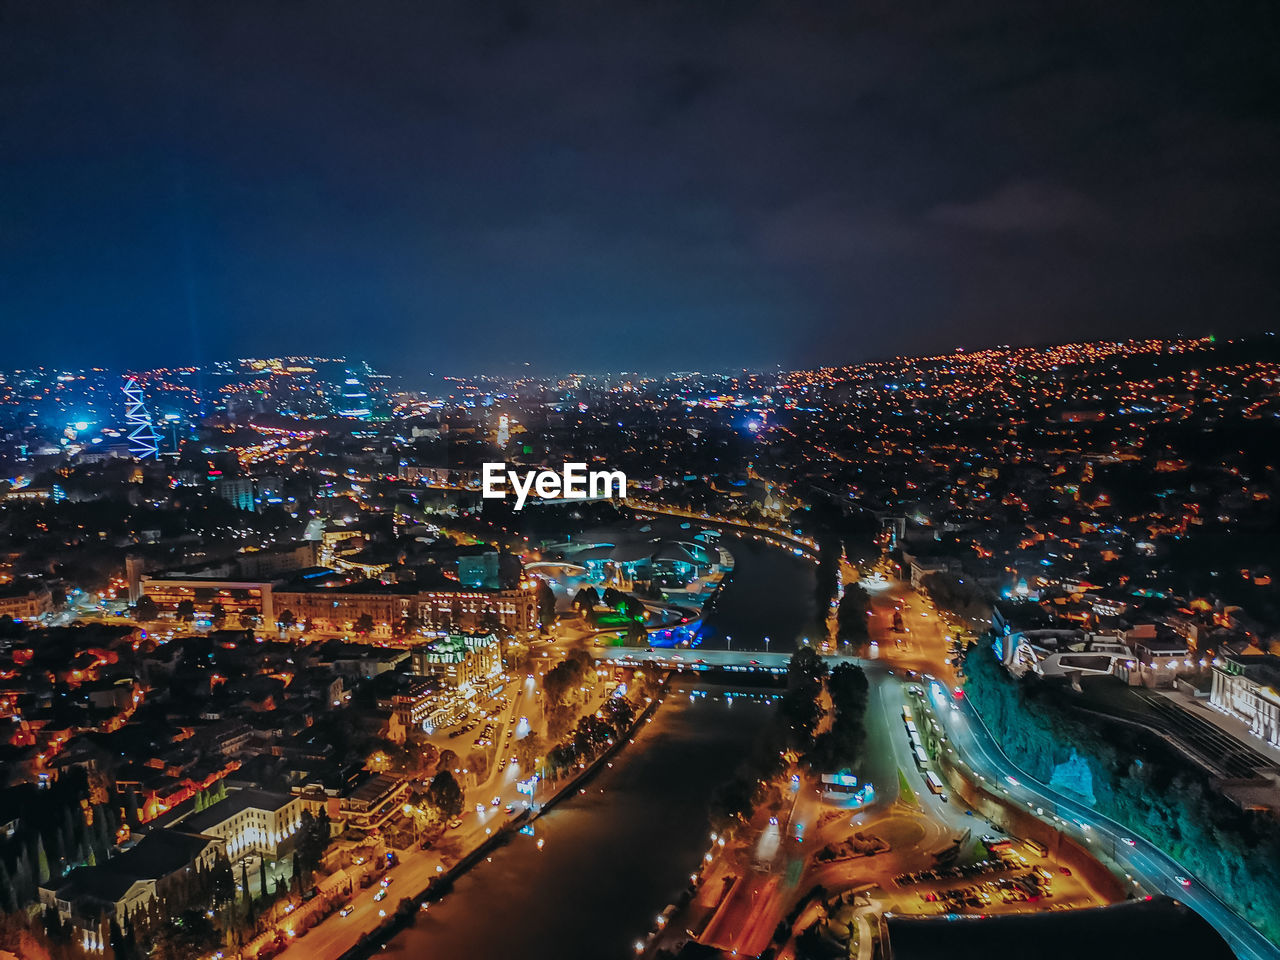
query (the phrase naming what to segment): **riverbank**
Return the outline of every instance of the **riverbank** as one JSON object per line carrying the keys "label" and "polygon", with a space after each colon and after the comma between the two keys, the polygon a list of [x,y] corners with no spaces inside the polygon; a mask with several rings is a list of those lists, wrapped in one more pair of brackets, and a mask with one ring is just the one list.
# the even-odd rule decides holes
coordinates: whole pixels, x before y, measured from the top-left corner
{"label": "riverbank", "polygon": [[384,949],[393,938],[412,927],[419,913],[448,894],[456,881],[507,843],[529,824],[548,814],[563,801],[579,794],[624,747],[634,742],[634,738],[644,725],[649,723],[666,696],[665,680],[663,695],[655,698],[635,720],[624,737],[619,737],[617,741],[584,769],[557,786],[549,798],[535,807],[524,811],[501,826],[491,836],[430,882],[427,887],[411,897],[403,898],[393,913],[374,929],[363,935],[356,945],[341,955],[341,960],[363,960]]}
{"label": "riverbank", "polygon": [[772,715],[772,695],[705,687],[674,679],[661,708],[636,730],[633,743],[600,763],[589,781],[580,780],[549,810],[528,824],[534,835],[512,834],[507,845],[488,851],[483,864],[456,877],[452,889],[387,944],[386,956],[459,960],[488,956],[626,958],[654,925],[658,914],[687,888],[705,853],[710,801],[716,789],[730,777]]}

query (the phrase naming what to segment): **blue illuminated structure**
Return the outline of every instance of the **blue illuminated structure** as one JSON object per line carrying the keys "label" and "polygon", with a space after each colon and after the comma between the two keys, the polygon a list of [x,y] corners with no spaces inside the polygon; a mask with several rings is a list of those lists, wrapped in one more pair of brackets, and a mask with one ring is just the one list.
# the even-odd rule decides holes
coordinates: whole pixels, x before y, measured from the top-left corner
{"label": "blue illuminated structure", "polygon": [[126,403],[125,423],[130,444],[130,452],[139,459],[159,459],[159,435],[151,416],[145,405],[142,388],[134,377],[128,377],[123,387]]}

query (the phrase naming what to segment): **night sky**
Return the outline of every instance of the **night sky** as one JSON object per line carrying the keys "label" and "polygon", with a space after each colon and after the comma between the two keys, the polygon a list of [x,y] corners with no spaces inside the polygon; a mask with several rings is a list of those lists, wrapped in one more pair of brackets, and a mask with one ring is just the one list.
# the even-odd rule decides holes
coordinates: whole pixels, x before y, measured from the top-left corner
{"label": "night sky", "polygon": [[1280,309],[1280,8],[1273,2],[841,2],[411,2],[0,2],[0,368],[37,363],[148,366],[284,353],[359,356],[397,372],[639,370],[816,365],[998,343],[1270,329]]}

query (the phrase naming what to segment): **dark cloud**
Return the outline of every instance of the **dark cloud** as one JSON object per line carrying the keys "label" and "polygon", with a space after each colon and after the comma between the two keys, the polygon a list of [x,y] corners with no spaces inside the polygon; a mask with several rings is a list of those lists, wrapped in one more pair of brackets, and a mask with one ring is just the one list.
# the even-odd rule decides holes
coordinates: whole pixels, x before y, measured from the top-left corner
{"label": "dark cloud", "polygon": [[28,334],[6,344],[12,361],[164,362],[278,351],[346,352],[404,369],[500,369],[512,361],[581,368],[802,364],[984,342],[1252,328],[1270,324],[1280,303],[1272,275],[1280,250],[1280,60],[1272,5],[1126,1],[1032,4],[810,3],[714,0],[698,3],[458,2],[26,3],[0,1],[0,318]]}
{"label": "dark cloud", "polygon": [[1098,231],[1106,228],[1107,215],[1092,199],[1060,185],[1038,182],[1018,181],[1001,185],[995,192],[974,201],[965,203],[943,203],[928,214],[937,223],[986,233],[1022,236],[1063,231]]}

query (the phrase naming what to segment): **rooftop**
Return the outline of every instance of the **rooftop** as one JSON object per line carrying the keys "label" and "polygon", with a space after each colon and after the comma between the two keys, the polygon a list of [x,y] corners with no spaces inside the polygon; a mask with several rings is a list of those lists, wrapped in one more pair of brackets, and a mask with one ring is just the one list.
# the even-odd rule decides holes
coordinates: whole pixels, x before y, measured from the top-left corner
{"label": "rooftop", "polygon": [[274,812],[284,807],[294,799],[290,795],[254,789],[242,789],[229,793],[226,798],[199,812],[195,813],[184,819],[177,826],[187,832],[202,833],[248,809],[255,809]]}

